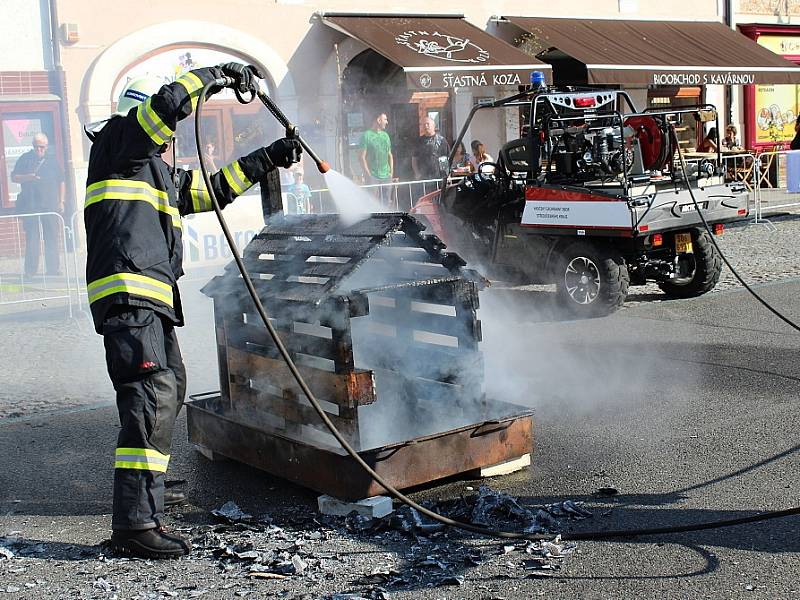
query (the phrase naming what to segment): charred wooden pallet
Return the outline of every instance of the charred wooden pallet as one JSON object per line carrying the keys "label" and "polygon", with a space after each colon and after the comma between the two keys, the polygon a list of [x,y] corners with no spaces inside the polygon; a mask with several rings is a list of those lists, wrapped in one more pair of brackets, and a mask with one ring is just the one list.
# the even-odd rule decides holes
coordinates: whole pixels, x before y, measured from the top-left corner
{"label": "charred wooden pallet", "polygon": [[[422,224],[405,214],[382,214],[345,227],[336,215],[302,215],[273,219],[245,248],[243,256],[260,298],[295,363],[329,417],[353,447],[363,450],[404,442],[507,416],[485,401],[482,391],[483,361],[478,345],[481,340],[478,294],[486,280],[467,268],[458,255],[446,252],[444,244],[434,236],[424,235]],[[224,274],[213,279],[202,291],[213,298],[221,383],[218,412],[228,419],[298,443],[330,451],[339,446],[304,396],[257,315],[237,270],[229,266]]]}

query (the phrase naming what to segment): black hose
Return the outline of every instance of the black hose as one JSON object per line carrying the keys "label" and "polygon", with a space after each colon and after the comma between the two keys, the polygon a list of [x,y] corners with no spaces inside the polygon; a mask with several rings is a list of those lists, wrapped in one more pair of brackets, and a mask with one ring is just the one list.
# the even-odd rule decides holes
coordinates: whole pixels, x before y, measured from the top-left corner
{"label": "black hose", "polygon": [[[210,82],[201,90],[195,116],[195,135],[201,171],[215,212],[234,259],[250,296],[265,327],[290,371],[317,414],[345,451],[380,485],[394,498],[429,518],[442,524],[480,535],[504,539],[516,539],[537,541],[552,540],[557,535],[506,531],[476,525],[455,520],[427,509],[406,496],[385,480],[366,463],[341,434],[327,415],[299,371],[269,318],[240,255],[232,235],[223,216],[206,166],[200,138],[200,119],[207,92],[217,82]],[[763,520],[796,514],[800,514],[800,508],[783,511],[762,513],[731,522],[717,521],[674,528],[660,528],[623,531],[605,531],[561,534],[563,540],[583,540],[625,537],[697,530]]]}

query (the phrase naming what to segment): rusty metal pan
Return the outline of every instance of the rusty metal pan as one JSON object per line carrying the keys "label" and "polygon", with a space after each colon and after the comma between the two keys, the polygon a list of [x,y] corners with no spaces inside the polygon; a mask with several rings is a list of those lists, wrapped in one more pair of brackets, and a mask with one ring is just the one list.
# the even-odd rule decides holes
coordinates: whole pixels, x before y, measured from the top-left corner
{"label": "rusty metal pan", "polygon": [[[281,477],[319,492],[351,501],[386,492],[341,448],[321,448],[234,420],[223,414],[218,393],[193,395],[187,405],[189,440],[194,445]],[[514,415],[363,451],[358,454],[375,470],[397,488],[402,489],[426,484],[437,480],[515,459],[533,451],[533,433],[532,410],[508,404],[510,409],[520,408]]]}

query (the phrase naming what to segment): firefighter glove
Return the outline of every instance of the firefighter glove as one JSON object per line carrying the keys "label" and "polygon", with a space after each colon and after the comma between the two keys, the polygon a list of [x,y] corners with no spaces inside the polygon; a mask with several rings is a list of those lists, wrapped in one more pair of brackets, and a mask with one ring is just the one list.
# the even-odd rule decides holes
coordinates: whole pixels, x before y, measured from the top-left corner
{"label": "firefighter glove", "polygon": [[238,89],[240,93],[245,93],[248,91],[256,92],[258,88],[257,78],[263,78],[263,75],[257,67],[236,62],[229,62],[219,66],[225,76],[231,77],[234,81],[232,88]]}
{"label": "firefighter glove", "polygon": [[271,144],[263,149],[267,159],[267,167],[274,166],[288,168],[293,164],[299,162],[302,151],[302,147],[297,139],[281,138]]}

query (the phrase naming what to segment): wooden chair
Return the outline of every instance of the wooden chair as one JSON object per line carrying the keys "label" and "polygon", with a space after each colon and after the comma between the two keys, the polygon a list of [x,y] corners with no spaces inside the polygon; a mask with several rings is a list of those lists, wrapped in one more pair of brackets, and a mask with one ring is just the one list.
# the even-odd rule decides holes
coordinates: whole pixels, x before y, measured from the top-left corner
{"label": "wooden chair", "polygon": [[736,159],[736,164],[734,168],[734,181],[739,181],[743,183],[748,191],[753,191],[754,187],[753,177],[754,173],[755,161],[751,156],[747,156]]}
{"label": "wooden chair", "polygon": [[760,169],[760,175],[758,185],[760,187],[774,188],[775,186],[770,177],[770,172],[773,164],[777,164],[775,160],[779,151],[783,150],[783,143],[775,143],[767,152],[760,155],[759,158],[761,162]]}

